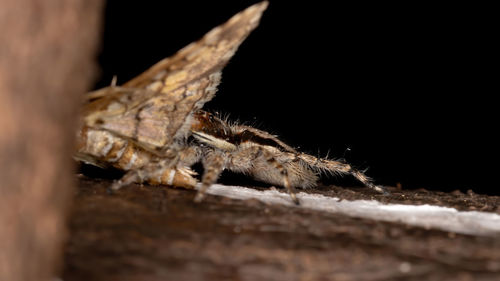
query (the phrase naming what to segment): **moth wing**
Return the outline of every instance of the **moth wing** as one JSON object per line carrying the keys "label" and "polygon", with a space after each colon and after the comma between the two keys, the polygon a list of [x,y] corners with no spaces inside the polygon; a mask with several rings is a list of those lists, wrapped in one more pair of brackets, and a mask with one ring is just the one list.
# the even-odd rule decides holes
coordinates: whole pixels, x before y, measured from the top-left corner
{"label": "moth wing", "polygon": [[268,7],[268,2],[265,1],[260,3],[253,5],[235,15],[226,22],[214,28],[202,37],[199,41],[191,43],[172,56],[162,60],[138,76],[127,82],[122,86],[133,88],[145,88],[164,93],[167,93],[181,86],[218,71],[224,67],[234,54],[239,46],[246,38],[258,25],[263,12]]}
{"label": "moth wing", "polygon": [[83,117],[85,125],[93,128],[108,130],[118,135],[131,139],[147,149],[156,151],[166,149],[177,136],[188,133],[189,127],[189,116],[195,110],[200,108],[215,95],[216,88],[220,81],[220,72],[234,54],[239,46],[256,26],[257,27],[263,12],[267,7],[268,2],[262,2],[252,6],[237,14],[223,24],[213,29],[198,41],[190,44],[179,51],[171,57],[162,60],[140,75],[129,81],[121,87],[109,87],[90,93],[87,98],[87,102],[83,110]]}
{"label": "moth wing", "polygon": [[122,137],[131,139],[145,149],[155,152],[168,148],[173,140],[179,137],[183,137],[189,133],[190,124],[189,119],[190,113],[204,103],[204,97],[213,95],[220,80],[220,71],[180,87],[167,94],[159,93],[145,89],[121,88],[109,88],[113,93],[102,97],[111,100],[104,113],[89,106],[85,107],[88,111],[84,118],[85,124],[89,127],[106,130]]}

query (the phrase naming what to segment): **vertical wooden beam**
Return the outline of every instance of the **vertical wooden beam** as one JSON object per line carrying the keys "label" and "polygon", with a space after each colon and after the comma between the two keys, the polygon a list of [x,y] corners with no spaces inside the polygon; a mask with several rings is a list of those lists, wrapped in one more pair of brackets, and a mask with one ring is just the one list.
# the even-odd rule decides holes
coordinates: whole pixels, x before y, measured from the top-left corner
{"label": "vertical wooden beam", "polygon": [[88,89],[96,70],[95,62],[98,39],[100,34],[103,0],[0,0],[0,280],[50,280],[57,272],[65,236],[65,218],[73,190],[73,165],[71,157],[78,112],[82,94]]}

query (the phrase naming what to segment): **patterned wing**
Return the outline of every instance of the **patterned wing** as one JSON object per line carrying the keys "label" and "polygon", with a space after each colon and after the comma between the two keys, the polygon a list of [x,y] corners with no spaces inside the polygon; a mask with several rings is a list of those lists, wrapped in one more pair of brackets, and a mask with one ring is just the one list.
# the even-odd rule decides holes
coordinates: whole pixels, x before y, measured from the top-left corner
{"label": "patterned wing", "polygon": [[83,110],[84,125],[96,129],[107,130],[123,137],[129,138],[148,150],[159,151],[166,149],[177,136],[188,133],[190,114],[196,109],[200,108],[215,95],[216,88],[220,81],[220,72],[234,54],[238,47],[258,24],[262,14],[269,3],[261,2],[250,7],[234,16],[225,23],[213,29],[198,41],[190,44],[179,51],[174,55],[159,62],[143,73],[120,87],[111,86],[88,94],[88,101]]}

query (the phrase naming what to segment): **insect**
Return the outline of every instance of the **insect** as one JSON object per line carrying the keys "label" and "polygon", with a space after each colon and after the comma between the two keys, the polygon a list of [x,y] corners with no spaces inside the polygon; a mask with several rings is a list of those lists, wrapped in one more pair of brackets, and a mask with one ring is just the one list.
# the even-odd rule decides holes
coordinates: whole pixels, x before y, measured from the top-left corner
{"label": "insect", "polygon": [[306,188],[316,185],[320,173],[351,174],[367,186],[379,192],[385,192],[384,188],[373,184],[369,178],[346,163],[338,161],[317,158],[297,151],[270,134],[252,127],[230,123],[202,110],[203,105],[214,97],[221,78],[221,71],[250,32],[256,28],[268,4],[266,1],[254,5],[235,15],[225,23],[213,29],[197,42],[189,44],[174,55],[159,62],[143,73],[122,86],[114,85],[89,93],[83,107],[81,126],[78,131],[75,159],[101,167],[111,166],[126,171],[125,175],[111,186],[111,191],[133,182],[168,185],[193,189],[197,183],[196,174],[191,168],[196,162],[201,162],[204,170],[195,201],[200,202],[208,189],[225,169],[246,174],[264,182],[285,187],[295,203],[300,204],[293,188],[299,187]]}

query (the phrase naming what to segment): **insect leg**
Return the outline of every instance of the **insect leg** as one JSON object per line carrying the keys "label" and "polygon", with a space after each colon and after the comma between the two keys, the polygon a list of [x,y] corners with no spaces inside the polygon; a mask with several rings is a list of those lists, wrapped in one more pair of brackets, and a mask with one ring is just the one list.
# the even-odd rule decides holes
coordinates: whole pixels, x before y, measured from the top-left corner
{"label": "insect leg", "polygon": [[373,184],[372,180],[362,172],[357,170],[358,169],[352,168],[349,164],[338,161],[325,159],[320,159],[310,155],[306,154],[301,154],[299,157],[304,161],[313,167],[323,171],[326,171],[332,173],[350,174],[366,186],[378,192],[388,195],[389,193],[385,187]]}
{"label": "insect leg", "polygon": [[116,181],[107,189],[108,193],[112,193],[118,190],[122,187],[126,185],[128,185],[134,182],[138,182],[138,179],[140,179],[139,172],[138,170],[130,170],[118,180]]}
{"label": "insect leg", "polygon": [[194,177],[197,174],[188,167],[190,167],[199,160],[201,153],[198,148],[186,146],[160,158],[153,159],[148,163],[142,167],[131,169],[119,180],[114,183],[109,189],[109,191],[115,191],[126,185],[134,182],[139,183],[147,182],[152,185],[159,185],[159,184],[185,188],[188,189],[194,189],[197,181]]}
{"label": "insect leg", "polygon": [[224,169],[224,156],[218,153],[212,151],[207,153],[202,162],[204,168],[204,172],[202,178],[202,184],[195,197],[194,201],[198,203],[202,201],[208,188],[217,181],[218,178]]}
{"label": "insect leg", "polygon": [[[236,167],[245,167],[246,169],[251,171],[253,169],[255,175],[255,170],[269,168],[267,167],[262,167],[256,168],[255,163],[260,163],[260,158],[264,160],[265,166],[270,166],[279,172],[281,179],[282,185],[286,188],[289,193],[291,197],[293,202],[298,205],[300,204],[294,189],[291,184],[289,179],[289,175],[288,171],[283,164],[279,162],[271,152],[260,146],[252,146],[238,152],[232,156],[232,159],[229,164],[233,165],[228,169],[235,170],[243,170],[241,169],[236,169]],[[241,159],[249,159],[243,161]]]}
{"label": "insect leg", "polygon": [[274,167],[275,169],[279,171],[283,181],[283,185],[287,190],[289,193],[292,200],[296,205],[300,205],[300,203],[297,197],[296,198],[296,193],[294,189],[291,185],[289,179],[288,170],[278,161],[276,159],[271,153],[266,150],[259,147],[258,147],[260,152],[270,166]]}
{"label": "insect leg", "polygon": [[160,162],[150,163],[141,168],[128,171],[123,177],[111,185],[108,191],[112,192],[118,190],[123,186],[130,184],[134,182],[139,183],[147,182],[152,185],[167,185],[189,189],[194,189],[197,180],[193,177],[196,173],[187,167],[182,166],[178,167],[170,167],[163,161]]}

